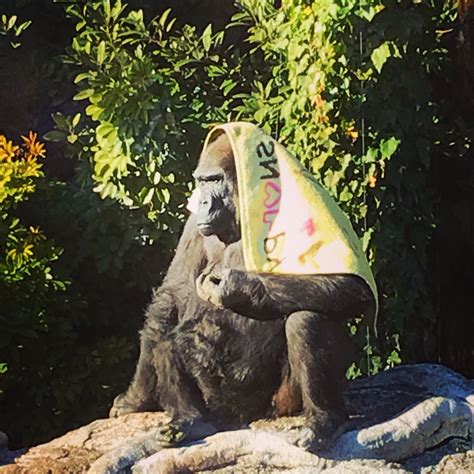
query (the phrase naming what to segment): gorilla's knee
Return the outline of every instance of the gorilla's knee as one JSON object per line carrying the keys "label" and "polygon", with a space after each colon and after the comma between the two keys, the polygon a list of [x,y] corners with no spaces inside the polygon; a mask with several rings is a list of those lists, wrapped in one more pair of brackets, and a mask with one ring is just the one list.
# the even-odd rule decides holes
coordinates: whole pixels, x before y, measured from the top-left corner
{"label": "gorilla's knee", "polygon": [[286,320],[285,327],[286,336],[288,341],[293,341],[299,339],[306,339],[311,335],[315,336],[318,331],[318,327],[324,322],[325,316],[311,311],[299,311],[291,314]]}

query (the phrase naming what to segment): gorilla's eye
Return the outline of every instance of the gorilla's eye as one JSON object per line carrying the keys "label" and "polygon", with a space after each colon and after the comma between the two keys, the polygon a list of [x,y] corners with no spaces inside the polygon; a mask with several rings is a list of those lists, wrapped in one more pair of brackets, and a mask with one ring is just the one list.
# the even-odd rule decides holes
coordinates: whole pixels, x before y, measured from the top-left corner
{"label": "gorilla's eye", "polygon": [[223,180],[223,175],[219,174],[212,174],[210,175],[201,175],[195,178],[198,183],[217,183]]}

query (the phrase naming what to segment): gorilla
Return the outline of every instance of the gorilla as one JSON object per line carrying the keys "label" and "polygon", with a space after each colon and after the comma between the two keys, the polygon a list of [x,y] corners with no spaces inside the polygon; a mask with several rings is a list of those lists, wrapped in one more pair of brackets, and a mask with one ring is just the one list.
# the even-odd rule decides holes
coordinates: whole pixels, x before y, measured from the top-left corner
{"label": "gorilla", "polygon": [[135,374],[128,389],[115,399],[109,416],[118,416],[132,412],[163,410],[177,421],[191,423],[202,421],[218,426],[223,423],[244,423],[263,416],[287,416],[303,413],[311,430],[318,439],[329,439],[348,419],[343,398],[346,370],[352,358],[351,342],[347,329],[349,319],[374,310],[374,298],[367,284],[362,278],[352,275],[309,275],[254,273],[245,271],[240,233],[238,195],[236,172],[232,149],[226,134],[222,133],[202,152],[194,177],[200,193],[197,212],[188,217],[173,260],[161,286],[154,294],[141,335],[140,355]]}

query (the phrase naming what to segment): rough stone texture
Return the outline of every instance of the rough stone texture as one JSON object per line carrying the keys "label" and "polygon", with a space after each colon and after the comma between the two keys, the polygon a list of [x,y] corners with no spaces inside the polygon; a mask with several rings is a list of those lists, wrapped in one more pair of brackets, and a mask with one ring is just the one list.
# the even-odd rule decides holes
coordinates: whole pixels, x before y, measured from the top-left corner
{"label": "rough stone texture", "polygon": [[338,438],[327,452],[316,455],[310,452],[312,439],[302,417],[261,420],[241,429],[221,432],[192,442],[192,435],[173,448],[169,442],[178,440],[180,435],[169,428],[169,418],[161,413],[130,414],[116,419],[98,420],[48,443],[31,449],[16,459],[16,463],[0,468],[0,474],[27,472],[32,473],[89,472],[93,474],[129,472],[138,473],[215,472],[223,473],[272,472],[307,473],[326,472],[436,473],[441,472],[474,472],[474,456],[473,445],[474,383],[446,368],[438,365],[422,364],[395,368],[374,377],[351,382],[346,395],[351,417],[351,425],[348,431]]}
{"label": "rough stone texture", "polygon": [[92,464],[104,454],[114,452],[125,445],[129,445],[135,440],[140,439],[144,436],[152,433],[169,422],[170,418],[162,413],[142,413],[128,415],[113,419],[97,420],[85,426],[70,432],[48,443],[32,448],[25,454],[16,459],[16,464],[0,468],[1,474],[12,473],[44,473],[48,472],[55,473],[74,473],[87,472]]}

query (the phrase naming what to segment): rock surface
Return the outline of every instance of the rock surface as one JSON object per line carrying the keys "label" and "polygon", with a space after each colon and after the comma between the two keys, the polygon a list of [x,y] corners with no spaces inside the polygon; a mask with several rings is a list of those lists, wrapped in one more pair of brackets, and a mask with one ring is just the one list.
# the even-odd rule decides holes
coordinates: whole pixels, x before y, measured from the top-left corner
{"label": "rock surface", "polygon": [[[425,473],[448,472],[474,472],[473,434],[474,430],[474,382],[466,379],[445,367],[429,364],[401,366],[373,377],[351,382],[345,395],[351,416],[351,428],[334,442],[329,450],[318,455],[311,453],[311,440],[302,417],[261,420],[241,429],[226,431],[192,441],[193,433],[179,443],[179,434],[169,428],[170,419],[164,413],[136,413],[113,419],[97,420],[50,442],[33,448],[16,458],[15,462],[0,468],[0,474],[33,473],[108,473],[131,472],[139,474],[153,473],[204,472],[234,473],[265,472],[312,473],[324,471],[329,473],[346,472],[362,473],[367,472],[394,473],[419,472]],[[4,451],[3,458],[10,461],[14,453]]]}

